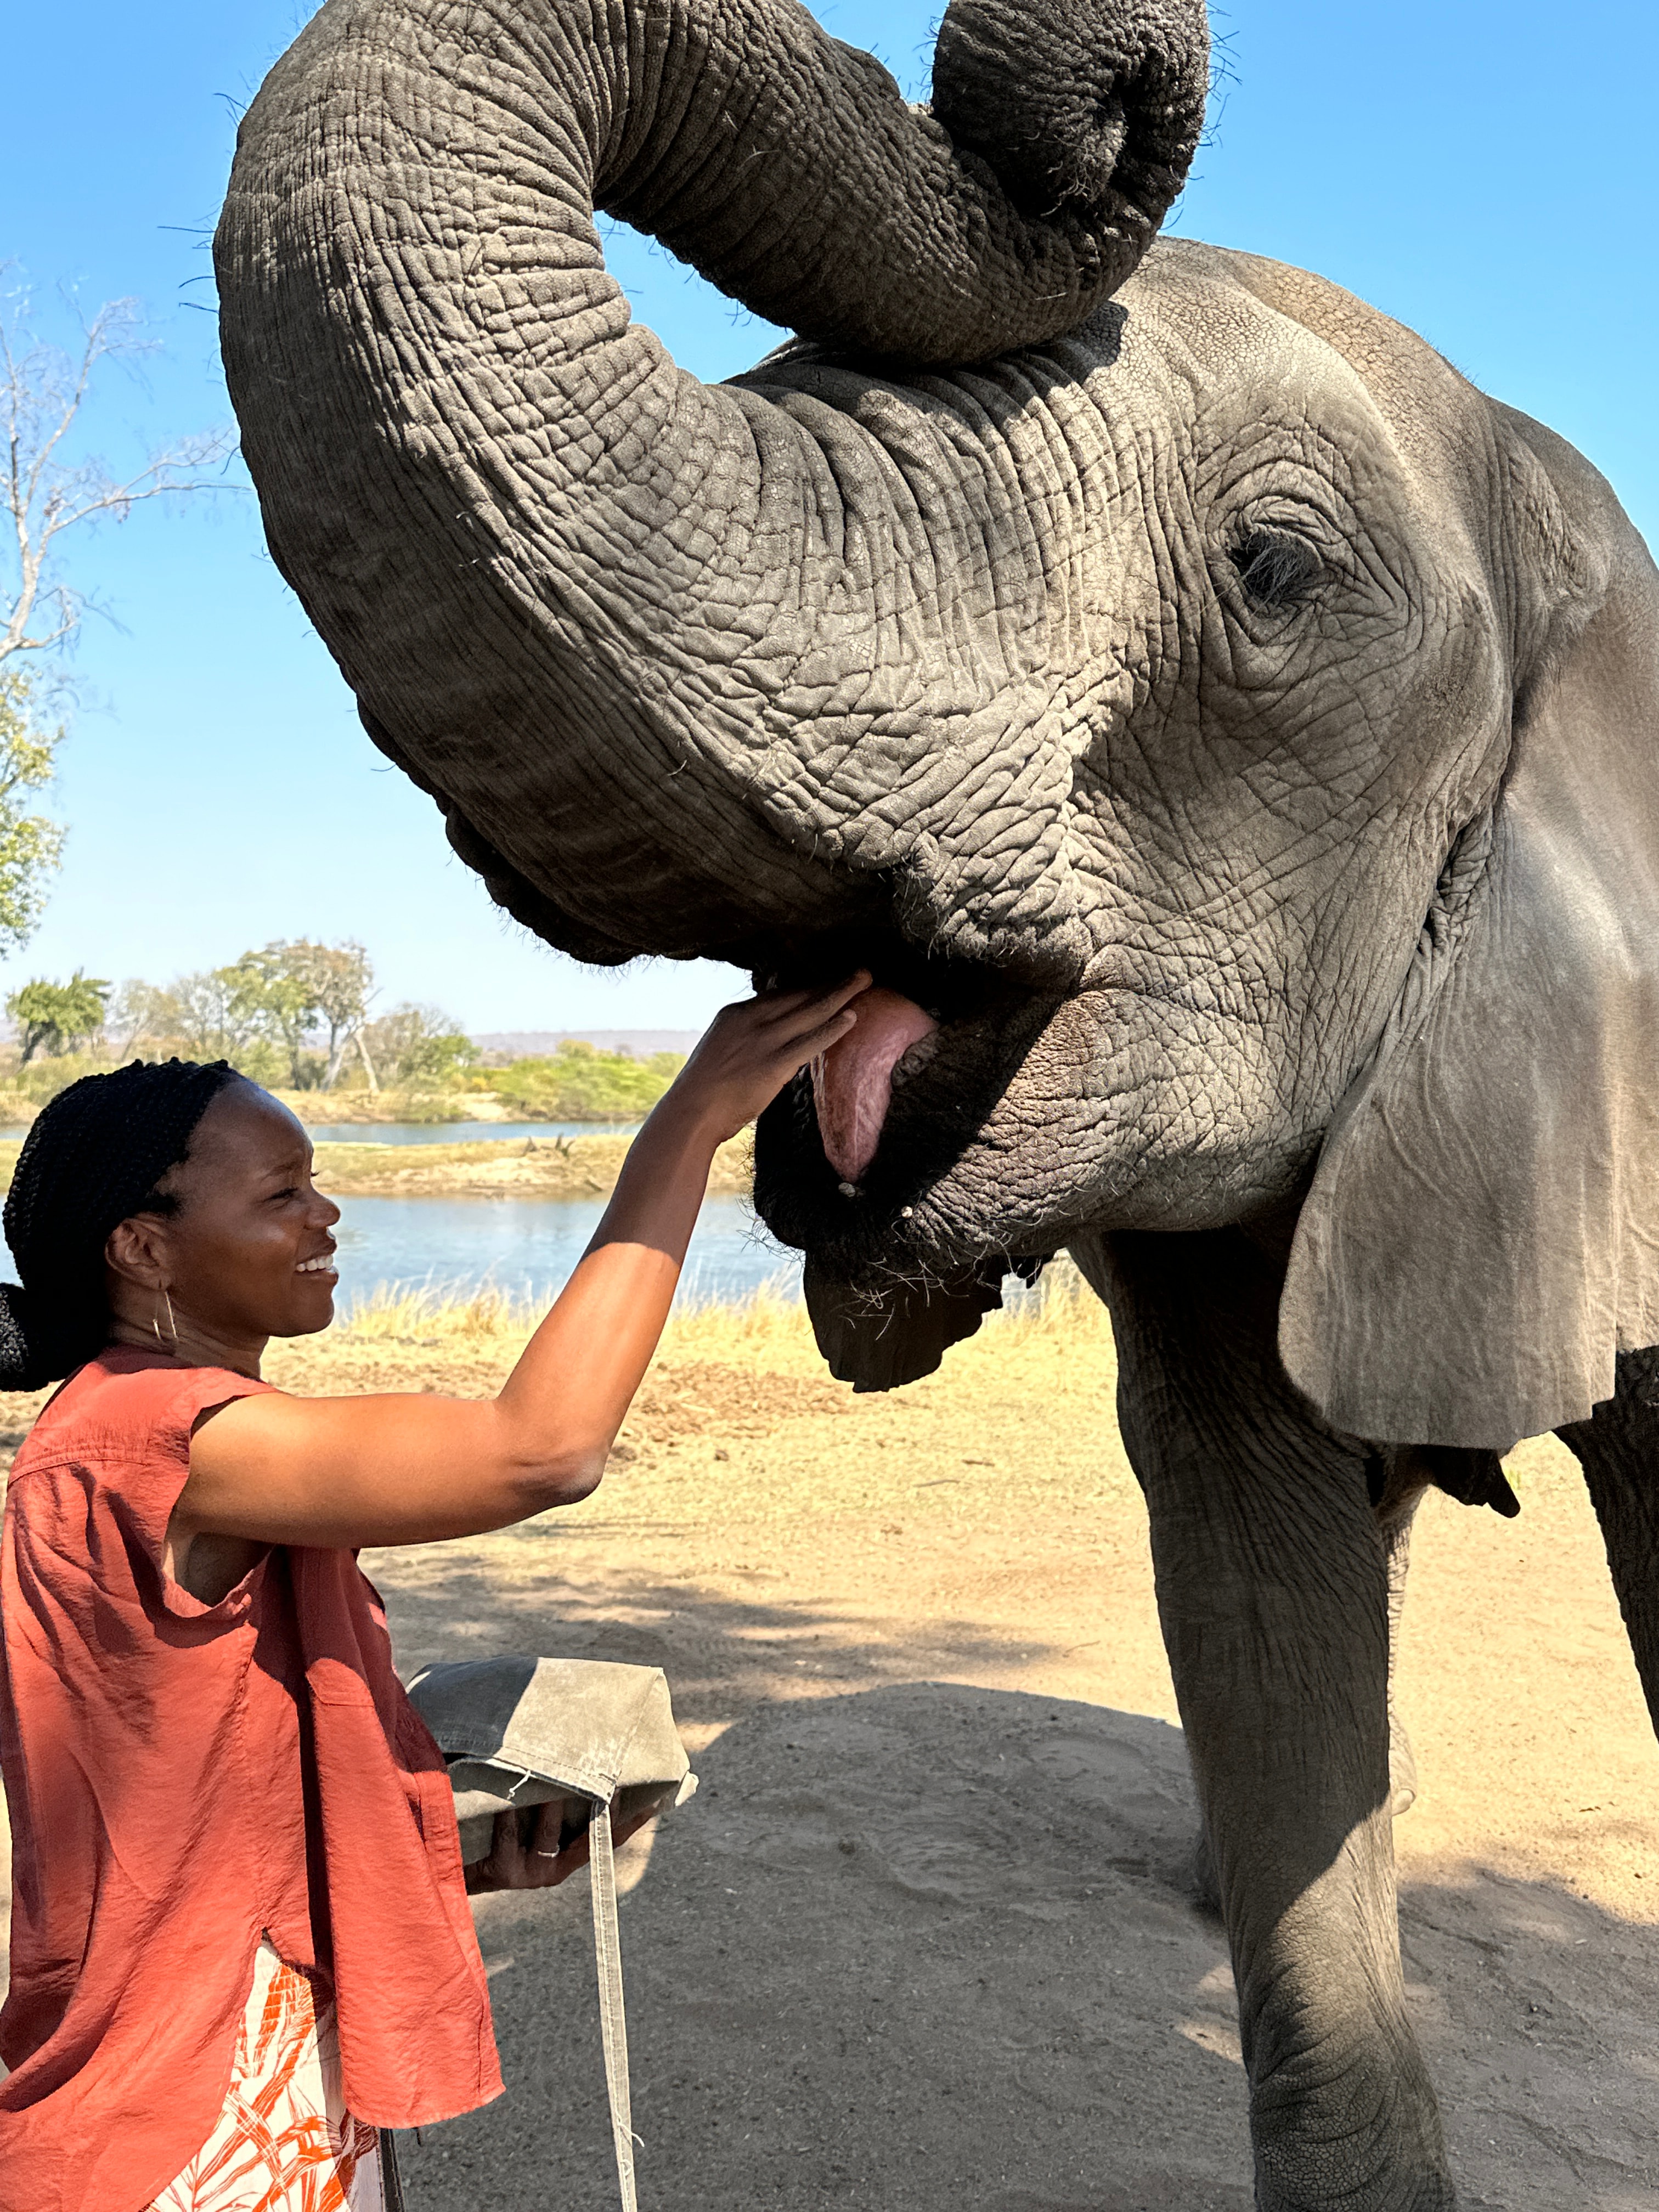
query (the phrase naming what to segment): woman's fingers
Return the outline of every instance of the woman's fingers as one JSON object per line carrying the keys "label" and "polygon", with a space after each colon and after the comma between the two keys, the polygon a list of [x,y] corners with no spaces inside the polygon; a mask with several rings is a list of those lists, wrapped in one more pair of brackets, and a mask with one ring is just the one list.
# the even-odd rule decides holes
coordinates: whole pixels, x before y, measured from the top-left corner
{"label": "woman's fingers", "polygon": [[853,1003],[872,983],[868,970],[861,970],[829,988],[765,995],[723,1010],[674,1084],[671,1093],[678,1106],[694,1105],[720,1136],[731,1136],[755,1119],[806,1061],[844,1036],[856,1023]]}
{"label": "woman's fingers", "polygon": [[872,978],[867,970],[861,970],[831,988],[789,994],[791,1004],[773,1007],[771,1025],[790,1036],[805,1030],[820,1026],[871,987]]}
{"label": "woman's fingers", "polygon": [[[489,1857],[468,1868],[466,1886],[470,1893],[556,1887],[590,1862],[590,1829],[587,1825],[562,1845],[562,1837],[572,1809],[591,1810],[587,1799],[555,1799],[536,1807],[528,1842],[525,1839],[520,1811],[510,1808],[496,1815]],[[612,1844],[617,1849],[656,1816],[659,1808],[653,1805],[616,1825]]]}
{"label": "woman's fingers", "polygon": [[872,979],[867,970],[861,970],[834,985],[765,994],[725,1010],[740,1025],[765,1038],[792,1036],[802,1029],[817,1025],[830,1014],[870,988]]}
{"label": "woman's fingers", "polygon": [[558,1798],[542,1804],[537,1810],[532,1847],[532,1861],[538,1872],[532,1887],[556,1887],[587,1862],[588,1841],[586,1826],[568,1842],[562,1844],[562,1833],[573,1807],[586,1802]]}
{"label": "woman's fingers", "polygon": [[846,1036],[856,1026],[856,1014],[851,1008],[844,1008],[817,1028],[792,1039],[787,1055],[792,1073]]}

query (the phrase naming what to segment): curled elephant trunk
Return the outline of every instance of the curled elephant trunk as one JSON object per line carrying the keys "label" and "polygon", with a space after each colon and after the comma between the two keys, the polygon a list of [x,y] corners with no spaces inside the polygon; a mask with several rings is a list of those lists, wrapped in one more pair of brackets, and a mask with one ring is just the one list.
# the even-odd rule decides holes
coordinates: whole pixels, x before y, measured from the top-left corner
{"label": "curled elephant trunk", "polygon": [[216,248],[227,373],[274,555],[357,695],[370,734],[445,808],[457,848],[538,933],[591,960],[702,951],[763,963],[769,936],[898,912],[921,939],[945,926],[1026,946],[1035,968],[1062,980],[1083,957],[1041,828],[971,923],[956,892],[915,890],[916,854],[939,848],[939,803],[1040,714],[997,603],[1041,592],[1041,550],[1004,475],[947,434],[895,456],[873,373],[704,388],[631,322],[592,226],[596,205],[650,231],[751,309],[869,362],[964,363],[1048,339],[1086,318],[1133,270],[1182,179],[1200,125],[1208,54],[1200,0],[953,0],[941,31],[932,111],[910,109],[874,60],[833,40],[792,0],[487,0],[459,14],[440,0],[330,0],[272,73],[247,116]]}
{"label": "curled elephant trunk", "polygon": [[1200,130],[1207,73],[1207,28],[1202,9],[1174,0],[952,0],[939,27],[930,110],[911,110],[874,58],[827,38],[803,9],[774,1],[749,6],[739,48],[720,52],[695,6],[683,8],[690,73],[674,106],[672,132],[641,130],[639,151],[593,179],[596,204],[657,236],[744,305],[806,337],[915,367],[975,362],[1070,329],[1112,295],[1135,267],[1182,186]]}
{"label": "curled elephant trunk", "polygon": [[939,27],[931,109],[961,150],[979,153],[994,170],[1016,206],[1032,215],[1070,212],[1102,240],[1114,240],[1112,289],[1130,272],[1182,187],[1201,125],[1208,59],[1207,26],[1202,14],[1152,0],[1105,0],[1105,4],[1033,10],[1021,0],[953,0]]}

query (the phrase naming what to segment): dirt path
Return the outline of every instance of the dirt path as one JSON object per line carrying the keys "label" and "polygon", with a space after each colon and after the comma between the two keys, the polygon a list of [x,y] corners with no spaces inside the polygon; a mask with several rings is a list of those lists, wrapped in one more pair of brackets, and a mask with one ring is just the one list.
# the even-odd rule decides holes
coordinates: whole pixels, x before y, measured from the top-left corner
{"label": "dirt path", "polygon": [[[831,2204],[924,2212],[1246,2212],[1251,2198],[1243,2087],[1223,1938],[1186,1890],[1191,1795],[1152,1604],[1143,1514],[1112,1420],[1109,1337],[1087,1310],[1064,1328],[996,1328],[951,1355],[947,1373],[894,1399],[858,1400],[829,1382],[793,1323],[682,1327],[635,1413],[621,1462],[587,1504],[492,1539],[367,1559],[390,1604],[401,1664],[505,1650],[652,1661],[666,1668],[704,1788],[661,1832],[623,1904],[643,2202],[649,2212],[798,2212]],[[1510,1462],[1524,1513],[1515,1524],[1431,1498],[1420,1522],[1402,1685],[1424,1793],[1398,1830],[1407,1979],[1468,2203],[1511,2212],[1658,2212],[1659,1765],[1587,1505],[1566,1454],[1534,1443]],[[597,2212],[612,2202],[584,1885],[550,1897],[483,1899],[478,1914],[510,2089],[501,2105],[404,2143],[411,2212]],[[514,1347],[486,1338],[329,1344],[272,1370],[306,1389],[486,1388]]]}

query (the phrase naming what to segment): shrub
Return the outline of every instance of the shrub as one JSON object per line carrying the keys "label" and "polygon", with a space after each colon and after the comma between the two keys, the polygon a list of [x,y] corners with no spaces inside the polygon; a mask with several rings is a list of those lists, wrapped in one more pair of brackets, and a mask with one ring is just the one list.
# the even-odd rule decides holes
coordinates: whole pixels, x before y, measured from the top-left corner
{"label": "shrub", "polygon": [[556,1121],[599,1121],[641,1119],[657,1103],[684,1064],[684,1055],[662,1052],[640,1060],[621,1053],[603,1051],[583,1041],[567,1041],[550,1056],[518,1060],[495,1074],[495,1090],[530,1117]]}

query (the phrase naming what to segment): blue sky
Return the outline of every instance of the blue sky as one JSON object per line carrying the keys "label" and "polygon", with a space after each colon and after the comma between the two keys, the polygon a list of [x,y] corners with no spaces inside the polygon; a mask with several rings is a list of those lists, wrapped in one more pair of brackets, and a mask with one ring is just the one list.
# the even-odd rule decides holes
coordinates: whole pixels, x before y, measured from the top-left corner
{"label": "blue sky", "polygon": [[[57,799],[71,840],[48,919],[28,950],[0,966],[0,988],[73,968],[160,981],[279,935],[358,936],[375,957],[389,998],[434,1000],[473,1028],[690,1025],[732,994],[729,971],[643,963],[617,976],[579,969],[507,926],[446,848],[434,810],[368,745],[334,670],[262,550],[252,498],[234,491],[168,511],[153,506],[76,549],[71,574],[114,617],[89,620],[73,668],[83,696]],[[1321,0],[1243,0],[1214,17],[1228,76],[1174,229],[1313,267],[1417,327],[1480,385],[1553,424],[1606,471],[1651,541],[1659,529],[1659,447],[1653,421],[1659,186],[1650,149],[1659,35],[1651,6],[1595,0],[1571,10],[1486,0],[1397,0],[1387,8]],[[139,380],[111,379],[96,406],[94,441],[118,464],[150,444],[226,421],[205,250],[232,154],[235,114],[310,11],[291,0],[86,1],[67,19],[46,8],[12,11],[6,32],[7,117],[0,149],[0,252],[33,283],[44,322],[64,329],[63,287],[89,307],[118,295],[142,299],[160,349]],[[620,234],[611,255],[635,303],[684,364],[711,379],[747,366],[772,337],[645,241]],[[915,97],[926,91],[932,0],[830,0],[817,10],[836,35],[877,51]]]}

